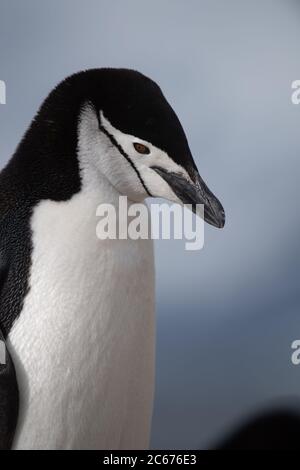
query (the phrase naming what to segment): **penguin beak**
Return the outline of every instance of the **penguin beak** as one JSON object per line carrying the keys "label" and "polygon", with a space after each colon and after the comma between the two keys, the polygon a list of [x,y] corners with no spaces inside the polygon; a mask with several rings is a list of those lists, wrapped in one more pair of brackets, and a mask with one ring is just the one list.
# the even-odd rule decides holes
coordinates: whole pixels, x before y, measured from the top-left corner
{"label": "penguin beak", "polygon": [[225,212],[220,202],[209,189],[197,171],[193,171],[193,183],[188,181],[185,177],[176,173],[170,172],[160,167],[150,167],[155,171],[166,181],[173,191],[183,204],[191,204],[194,213],[196,213],[198,203],[204,205],[204,220],[211,225],[218,228],[223,228],[225,224]]}

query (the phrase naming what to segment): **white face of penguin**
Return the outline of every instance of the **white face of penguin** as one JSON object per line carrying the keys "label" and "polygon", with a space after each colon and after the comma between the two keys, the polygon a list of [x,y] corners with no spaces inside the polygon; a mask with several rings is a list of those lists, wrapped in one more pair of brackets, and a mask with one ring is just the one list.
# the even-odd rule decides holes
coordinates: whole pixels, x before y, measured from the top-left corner
{"label": "white face of penguin", "polygon": [[222,207],[219,202],[210,192],[198,174],[194,182],[185,169],[171,158],[168,154],[151,143],[133,135],[127,134],[114,127],[100,109],[98,117],[95,108],[87,103],[81,110],[79,121],[78,141],[79,159],[82,172],[85,178],[90,178],[94,175],[105,176],[114,188],[122,195],[126,195],[130,200],[138,202],[149,196],[164,198],[175,203],[203,204],[208,209],[204,220],[217,227],[222,227],[224,223],[224,215]]}
{"label": "white face of penguin", "polygon": [[111,124],[100,110],[100,120],[103,131],[99,130],[99,123],[94,109],[87,104],[82,110],[80,117],[79,132],[79,141],[80,159],[82,167],[89,167],[92,161],[94,168],[107,178],[114,187],[123,195],[134,201],[141,201],[150,195],[154,197],[161,197],[174,202],[181,202],[169,185],[152,167],[160,167],[170,172],[177,173],[192,182],[185,169],[173,161],[165,152],[139,137],[124,133]]}
{"label": "white face of penguin", "polygon": [[150,195],[154,197],[161,197],[174,202],[181,202],[170,186],[153,168],[159,167],[170,173],[178,174],[185,178],[192,184],[192,181],[184,168],[173,161],[167,153],[147,141],[141,139],[134,135],[126,134],[115,128],[105,117],[101,111],[101,121],[103,128],[112,138],[117,144],[120,150],[122,149],[123,155],[126,154],[128,160],[126,164],[127,169],[126,174],[127,185],[126,189],[126,193],[130,198],[130,194],[134,199],[139,198],[144,198]]}

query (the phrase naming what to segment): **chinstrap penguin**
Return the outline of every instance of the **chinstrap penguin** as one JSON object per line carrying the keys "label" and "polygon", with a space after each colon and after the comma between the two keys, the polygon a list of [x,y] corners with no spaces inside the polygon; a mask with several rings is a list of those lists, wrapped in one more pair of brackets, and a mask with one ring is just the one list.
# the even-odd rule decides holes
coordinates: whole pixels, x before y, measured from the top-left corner
{"label": "chinstrap penguin", "polygon": [[12,158],[0,174],[0,332],[6,348],[6,365],[0,365],[0,448],[29,449],[138,449],[148,447],[153,400],[155,327],[154,318],[154,271],[152,240],[99,240],[96,236],[96,208],[102,202],[118,205],[119,195],[126,195],[131,202],[142,201],[149,196],[158,197],[181,203],[204,204],[206,221],[217,227],[223,227],[225,218],[221,204],[205,185],[196,168],[181,124],[156,83],[138,72],[125,69],[94,69],[75,74],[61,82],[46,98]]}

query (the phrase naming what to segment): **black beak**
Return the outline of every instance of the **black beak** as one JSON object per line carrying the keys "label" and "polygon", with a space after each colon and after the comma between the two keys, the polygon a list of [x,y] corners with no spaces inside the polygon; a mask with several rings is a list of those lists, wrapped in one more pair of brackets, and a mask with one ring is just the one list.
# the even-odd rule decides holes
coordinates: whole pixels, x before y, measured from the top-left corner
{"label": "black beak", "polygon": [[176,173],[169,172],[159,167],[152,167],[152,169],[158,173],[169,185],[178,198],[181,200],[183,204],[191,204],[194,211],[196,214],[197,204],[204,204],[204,220],[208,223],[218,228],[223,228],[225,223],[225,212],[220,202],[208,188],[196,170],[193,175],[193,183],[189,182],[185,177]]}

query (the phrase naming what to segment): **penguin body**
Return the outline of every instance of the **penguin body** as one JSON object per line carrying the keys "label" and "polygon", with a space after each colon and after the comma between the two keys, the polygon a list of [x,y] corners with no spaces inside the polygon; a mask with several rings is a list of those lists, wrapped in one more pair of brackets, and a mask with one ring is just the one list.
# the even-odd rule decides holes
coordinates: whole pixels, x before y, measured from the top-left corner
{"label": "penguin body", "polygon": [[110,448],[115,449],[146,448],[149,442],[154,376],[154,280],[152,244],[150,240],[99,240],[95,235],[95,214],[97,206],[103,198],[102,192],[96,190],[87,196],[84,191],[77,194],[68,202],[43,201],[34,209],[31,222],[33,248],[31,256],[29,291],[22,310],[9,335],[9,344],[20,380],[18,385],[23,392],[20,409],[20,418],[15,441],[15,448],[85,449]]}
{"label": "penguin body", "polygon": [[[224,221],[224,212],[219,202],[208,189],[199,175],[190,153],[185,135],[177,117],[154,82],[133,70],[99,69],[79,73],[63,81],[46,99],[11,160],[0,175],[0,258],[3,265],[0,288],[0,327],[17,373],[10,372],[10,383],[14,389],[19,389],[20,407],[16,396],[3,401],[4,419],[0,417],[0,426],[6,435],[4,420],[16,426],[13,449],[135,449],[148,447],[153,398],[155,333],[154,329],[154,273],[152,240],[102,240],[96,237],[97,206],[102,203],[118,206],[120,195],[127,195],[129,204],[143,201],[148,195],[163,197],[178,202],[203,203],[206,209],[205,218],[211,224],[222,228]],[[10,447],[12,439],[2,438],[3,447]],[[6,390],[0,374],[0,392]]]}

